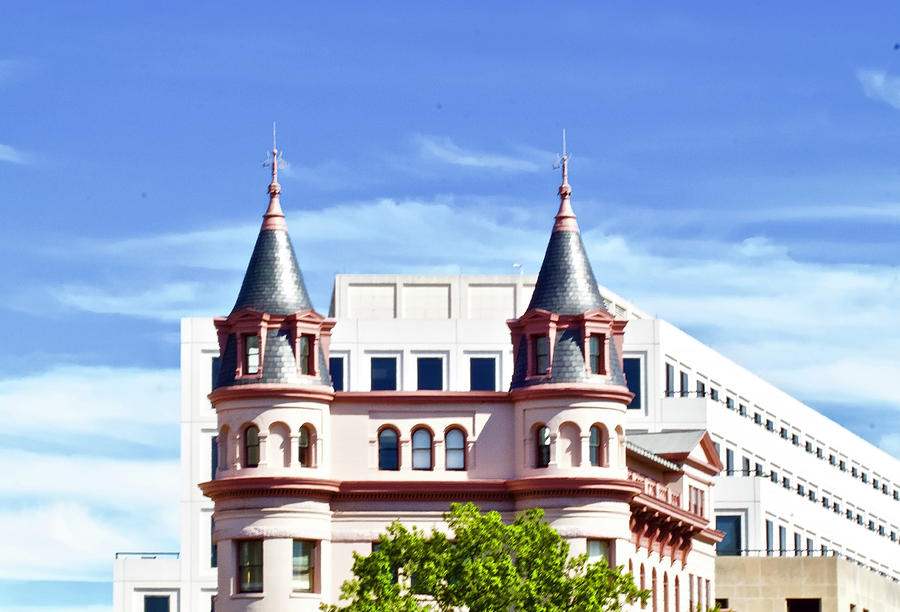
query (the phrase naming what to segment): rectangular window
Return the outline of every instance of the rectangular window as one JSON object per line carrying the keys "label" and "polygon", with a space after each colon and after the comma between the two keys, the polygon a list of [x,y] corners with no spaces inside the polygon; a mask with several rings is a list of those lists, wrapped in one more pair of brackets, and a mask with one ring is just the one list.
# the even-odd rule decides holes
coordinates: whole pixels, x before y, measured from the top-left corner
{"label": "rectangular window", "polygon": [[698,397],[706,397],[706,387],[704,382],[697,380],[696,383],[696,391]]}
{"label": "rectangular window", "polygon": [[217,441],[218,437],[213,435],[211,438],[211,480],[215,479],[218,466],[219,450]]}
{"label": "rectangular window", "polygon": [[829,457],[829,464],[833,466],[834,466],[838,463],[834,454],[830,454]]}
{"label": "rectangular window", "polygon": [[681,370],[680,375],[680,393],[681,397],[689,397],[689,378],[687,373]]}
{"label": "rectangular window", "polygon": [[443,359],[439,357],[419,357],[417,360],[417,390],[443,390]]}
{"label": "rectangular window", "polygon": [[259,373],[260,355],[259,336],[255,334],[244,335],[244,374],[250,375]]}
{"label": "rectangular window", "polygon": [[725,535],[721,542],[717,544],[717,554],[723,556],[737,556],[741,555],[742,545],[741,516],[737,515],[718,515],[716,518],[716,529],[725,533]]}
{"label": "rectangular window", "polygon": [[238,551],[238,591],[242,593],[262,592],[263,588],[263,542],[260,538],[251,540],[241,540],[237,541]]}
{"label": "rectangular window", "polygon": [[779,479],[779,475],[777,471],[773,470],[772,470],[770,474],[770,478],[771,482],[776,483],[778,483]]}
{"label": "rectangular window", "polygon": [[839,501],[835,501],[833,505],[833,509],[834,513],[839,514],[840,514],[841,510],[841,507]]}
{"label": "rectangular window", "polygon": [[673,397],[675,394],[674,386],[675,382],[675,371],[673,365],[667,363],[665,371],[666,373],[665,380],[666,384],[665,391],[666,397]]}
{"label": "rectangular window", "polygon": [[759,413],[755,413],[753,419],[755,424],[760,425],[762,424],[763,418],[762,420],[762,415]]}
{"label": "rectangular window", "polygon": [[883,495],[889,495],[889,488],[887,484],[882,484],[881,490]]}
{"label": "rectangular window", "polygon": [[143,605],[144,612],[170,612],[170,595],[145,595],[144,598],[144,607]]}
{"label": "rectangular window", "polygon": [[606,559],[609,563],[609,541],[600,539],[587,539],[587,545],[588,563],[590,564],[598,562],[602,559]]}
{"label": "rectangular window", "polygon": [[758,476],[762,476],[764,475],[764,471],[763,466],[761,463],[756,463],[755,466],[755,475]]}
{"label": "rectangular window", "polygon": [[492,357],[472,357],[470,360],[470,390],[475,391],[496,391],[496,359]]}
{"label": "rectangular window", "polygon": [[783,488],[787,489],[791,489],[791,484],[790,479],[788,476],[784,476],[782,482]]}
{"label": "rectangular window", "polygon": [[345,391],[344,378],[344,357],[329,357],[329,372],[331,377],[332,385],[335,391]]}
{"label": "rectangular window", "polygon": [[831,505],[830,498],[826,496],[822,496],[822,504],[824,508],[829,509],[831,508]]}
{"label": "rectangular window", "polygon": [[293,540],[293,553],[292,558],[293,564],[292,591],[300,591],[311,592],[315,590],[315,556],[316,542],[305,540]]}
{"label": "rectangular window", "polygon": [[851,476],[855,478],[858,477],[859,473],[858,469],[856,467],[852,467],[851,470]]}
{"label": "rectangular window", "polygon": [[746,417],[747,415],[747,408],[744,404],[739,404],[739,407],[738,412],[741,416]]}
{"label": "rectangular window", "polygon": [[714,401],[719,401],[719,392],[716,388],[711,388],[710,391],[710,398]]}
{"label": "rectangular window", "polygon": [[774,551],[774,526],[772,520],[766,520],[766,548],[768,556],[772,556]]}
{"label": "rectangular window", "polygon": [[215,389],[217,382],[221,365],[221,358],[218,356],[211,358],[211,389]]}
{"label": "rectangular window", "polygon": [[536,336],[533,340],[534,368],[534,374],[541,375],[546,374],[549,368],[549,340],[547,336]]}
{"label": "rectangular window", "polygon": [[813,446],[811,442],[809,441],[808,440],[805,444],[805,448],[806,452],[811,453],[813,452]]}
{"label": "rectangular window", "polygon": [[210,568],[217,568],[217,544],[213,540],[213,536],[215,529],[215,521],[211,516],[210,521],[210,544],[211,548],[210,561]]}
{"label": "rectangular window", "polygon": [[817,495],[815,490],[810,489],[808,493],[808,499],[811,501],[816,502],[817,500]]}
{"label": "rectangular window", "polygon": [[802,546],[802,539],[800,533],[794,533],[794,556],[801,556]]}
{"label": "rectangular window", "polygon": [[397,358],[393,357],[371,357],[371,388],[373,391],[386,390],[397,390]]}
{"label": "rectangular window", "polygon": [[862,472],[861,477],[862,482],[864,483],[868,483],[868,475],[866,472]]}
{"label": "rectangular window", "polygon": [[785,556],[787,549],[787,534],[786,527],[782,526],[779,526],[779,552],[780,556]]}
{"label": "rectangular window", "polygon": [[642,409],[642,387],[641,364],[641,359],[637,358],[630,358],[626,357],[624,360],[624,372],[628,389],[634,396],[628,406],[629,409]]}
{"label": "rectangular window", "polygon": [[799,436],[796,434],[792,434],[791,441],[792,439],[792,444],[795,446],[799,446]]}
{"label": "rectangular window", "polygon": [[689,501],[690,505],[689,507],[691,512],[699,516],[705,516],[704,507],[704,491],[693,486],[689,486]]}
{"label": "rectangular window", "polygon": [[846,472],[846,464],[845,460],[839,460],[839,467],[840,471],[845,472]]}
{"label": "rectangular window", "polygon": [[802,484],[798,484],[797,487],[797,491],[798,495],[803,496],[805,496],[806,492],[805,486]]}
{"label": "rectangular window", "polygon": [[731,449],[726,449],[726,475],[730,476],[734,475],[734,451]]}
{"label": "rectangular window", "polygon": [[817,458],[822,459],[824,458],[824,452],[823,448],[817,446],[816,453]]}
{"label": "rectangular window", "polygon": [[787,428],[782,427],[780,430],[780,434],[781,438],[787,440],[789,437],[789,433],[787,429]]}
{"label": "rectangular window", "polygon": [[730,410],[734,410],[735,406],[734,402],[734,398],[726,397],[725,404],[726,404],[726,408]]}
{"label": "rectangular window", "polygon": [[604,341],[604,336],[600,334],[591,334],[589,338],[589,366],[592,374],[605,374],[603,349]]}
{"label": "rectangular window", "polygon": [[313,362],[314,352],[314,336],[307,334],[300,335],[300,352],[299,359],[300,373],[304,375],[310,375],[314,373]]}
{"label": "rectangular window", "polygon": [[766,427],[767,431],[774,432],[775,426],[774,428],[774,423],[771,419],[767,419],[766,422]]}
{"label": "rectangular window", "polygon": [[815,549],[814,542],[812,538],[806,538],[806,550],[807,556],[815,556]]}
{"label": "rectangular window", "polygon": [[750,476],[750,460],[746,457],[742,457],[742,476]]}

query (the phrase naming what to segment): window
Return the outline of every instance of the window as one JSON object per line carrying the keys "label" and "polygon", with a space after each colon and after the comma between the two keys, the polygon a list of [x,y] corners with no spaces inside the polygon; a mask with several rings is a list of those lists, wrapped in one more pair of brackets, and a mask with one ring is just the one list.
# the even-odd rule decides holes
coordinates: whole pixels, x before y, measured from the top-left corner
{"label": "window", "polygon": [[712,388],[710,390],[710,396],[713,401],[719,401],[719,393],[718,389]]}
{"label": "window", "polygon": [[805,448],[806,452],[811,453],[813,452],[813,447],[812,442],[809,441],[805,442]]}
{"label": "window", "polygon": [[840,471],[845,472],[846,472],[846,464],[845,460],[839,460],[839,467]]}
{"label": "window", "polygon": [[603,347],[605,343],[605,337],[600,334],[591,334],[589,338],[589,366],[592,374],[605,374]]}
{"label": "window", "polygon": [[314,336],[307,334],[302,334],[300,337],[300,341],[299,345],[300,351],[299,359],[300,373],[304,375],[309,375],[314,374],[314,369],[313,365],[314,361]]}
{"label": "window", "polygon": [[219,453],[218,442],[218,436],[211,436],[211,474],[210,478],[215,479],[218,466]]}
{"label": "window", "polygon": [[795,532],[794,535],[794,556],[800,556],[802,549],[802,539],[800,534]]}
{"label": "window", "polygon": [[623,367],[628,389],[634,396],[626,408],[630,409],[642,409],[642,393],[641,358],[631,358],[625,357],[623,363]]}
{"label": "window", "polygon": [[808,499],[811,501],[816,502],[817,500],[817,495],[815,490],[810,489],[808,493]]}
{"label": "window", "polygon": [[170,595],[144,595],[144,612],[169,612],[170,608]]}
{"label": "window", "polygon": [[734,410],[734,399],[729,397],[726,397],[725,404],[726,404],[726,408],[730,410]]}
{"label": "window", "polygon": [[880,536],[884,536],[885,534],[885,528],[883,525],[879,525],[878,528],[878,533]]}
{"label": "window", "polygon": [[900,490],[894,489],[893,492],[893,499],[896,500],[900,500]]}
{"label": "window", "polygon": [[470,390],[475,391],[496,391],[496,359],[492,357],[487,358],[479,357],[472,357],[470,360]]}
{"label": "window", "polygon": [[882,494],[887,495],[889,495],[889,488],[887,484],[882,484],[881,489]]}
{"label": "window", "polygon": [[598,426],[592,426],[590,429],[589,443],[590,463],[594,466],[607,466],[607,461],[608,435],[605,429]]}
{"label": "window", "polygon": [[696,391],[698,397],[706,397],[706,387],[704,382],[697,380],[696,383]]}
{"label": "window", "polygon": [[742,417],[746,417],[747,415],[747,408],[744,404],[739,404],[739,407],[738,412]]}
{"label": "window", "polygon": [[344,376],[344,357],[329,357],[329,371],[331,378],[333,387],[335,391],[345,391]]}
{"label": "window", "polygon": [[609,541],[600,539],[587,539],[586,545],[588,557],[588,563],[590,564],[598,562],[602,559],[609,561]]}
{"label": "window", "polygon": [[755,475],[758,476],[764,476],[764,469],[762,464],[760,463],[756,463],[755,466]]}
{"label": "window", "polygon": [[443,390],[443,359],[439,357],[419,357],[417,360],[417,390]]}
{"label": "window", "polygon": [[831,504],[830,499],[829,497],[823,495],[822,500],[822,504],[824,508],[829,509],[831,508]]}
{"label": "window", "polygon": [[699,516],[704,516],[704,491],[698,488],[689,485],[690,507],[690,512]]}
{"label": "window", "polygon": [[416,470],[428,470],[432,469],[432,435],[427,429],[419,428],[413,432],[412,439],[412,467]]}
{"label": "window", "polygon": [[373,391],[384,390],[397,390],[397,357],[371,357],[371,388]]}
{"label": "window", "polygon": [[746,457],[742,457],[742,476],[750,476],[750,460]]}
{"label": "window", "polygon": [[896,531],[891,531],[890,534],[890,538],[892,542],[897,542],[898,538],[897,533]]}
{"label": "window", "polygon": [[787,549],[787,534],[786,527],[782,526],[779,526],[779,552],[780,556],[785,556]]}
{"label": "window", "polygon": [[242,593],[262,592],[263,588],[263,542],[260,538],[252,540],[241,540],[237,541],[238,549],[238,591]]}
{"label": "window", "polygon": [[834,513],[839,514],[840,514],[841,510],[840,502],[836,501],[833,504],[833,509]]}
{"label": "window", "polygon": [[815,556],[815,549],[814,542],[812,538],[806,538],[806,552],[807,556]]}
{"label": "window", "polygon": [[853,520],[853,512],[852,510],[848,508],[845,513],[846,518],[849,520]]}
{"label": "window", "polygon": [[737,556],[741,555],[742,545],[741,516],[737,515],[720,515],[716,517],[716,529],[725,533],[725,535],[721,542],[717,544],[717,554],[723,556]]}
{"label": "window", "polygon": [[797,434],[792,434],[791,438],[793,446],[799,446],[799,435]]}
{"label": "window", "polygon": [[315,554],[316,544],[314,541],[302,540],[294,540],[292,560],[293,567],[292,590],[310,592],[315,590]]}
{"label": "window", "polygon": [[817,446],[816,453],[817,458],[822,459],[824,458],[824,452],[823,448]]}
{"label": "window", "polygon": [[777,471],[773,470],[770,473],[770,478],[771,482],[776,483],[778,483],[779,479],[779,475]]}
{"label": "window", "polygon": [[766,427],[767,431],[774,432],[775,427],[774,426],[774,421],[770,419],[766,419]]}
{"label": "window", "polygon": [[734,475],[734,451],[731,449],[726,449],[726,475],[730,476]]}
{"label": "window", "polygon": [[680,373],[680,393],[681,397],[689,397],[689,381],[688,374],[682,370]]}
{"label": "window", "polygon": [[546,374],[549,368],[549,340],[547,336],[537,336],[533,338],[534,368],[533,373],[539,375]]}
{"label": "window", "polygon": [[821,612],[821,598],[785,598],[786,612]]}
{"label": "window", "polygon": [[762,424],[763,418],[762,420],[762,415],[759,413],[755,413],[753,419],[755,424],[760,425]]}
{"label": "window", "polygon": [[254,334],[244,336],[244,374],[247,375],[257,374],[259,371],[260,357],[259,336]]}
{"label": "window", "polygon": [[789,437],[789,433],[787,429],[787,428],[782,427],[780,430],[780,437],[783,439],[787,440]]}
{"label": "window", "polygon": [[787,489],[791,489],[791,484],[790,479],[788,476],[784,476],[782,482],[783,488]]}
{"label": "window", "polygon": [[665,393],[666,397],[673,397],[675,394],[674,390],[674,386],[675,370],[673,365],[667,363],[665,371],[666,373],[665,383],[666,381]]}
{"label": "window", "polygon": [[217,545],[214,541],[215,523],[214,518],[210,517],[210,568],[217,568]]}
{"label": "window", "polygon": [[536,440],[536,467],[541,468],[549,466],[550,460],[550,452],[549,429],[545,426],[540,426],[535,430]]}
{"label": "window", "polygon": [[379,457],[379,470],[399,470],[399,452],[398,435],[397,431],[391,428],[384,428],[378,435]]}
{"label": "window", "polygon": [[829,464],[833,466],[835,466],[837,464],[837,460],[834,454],[829,454]]}
{"label": "window", "polygon": [[257,467],[259,463],[259,429],[255,426],[251,425],[246,428],[244,434],[244,448],[245,454],[244,467]]}
{"label": "window", "polygon": [[798,495],[803,496],[806,494],[806,490],[804,485],[798,483],[797,487],[797,491]]}
{"label": "window", "polygon": [[878,489],[879,487],[879,482],[878,478],[874,478],[873,476],[872,485],[874,489]]}
{"label": "window", "polygon": [[455,428],[449,430],[445,435],[446,468],[450,470],[465,470],[465,436],[462,430]]}
{"label": "window", "polygon": [[215,389],[217,382],[221,365],[221,357],[217,356],[211,359],[211,389]]}
{"label": "window", "polygon": [[774,549],[774,526],[772,520],[766,520],[766,547],[768,556],[772,556]]}
{"label": "window", "polygon": [[310,432],[308,426],[302,426],[299,431],[298,438],[298,463],[300,467],[311,467],[310,446]]}

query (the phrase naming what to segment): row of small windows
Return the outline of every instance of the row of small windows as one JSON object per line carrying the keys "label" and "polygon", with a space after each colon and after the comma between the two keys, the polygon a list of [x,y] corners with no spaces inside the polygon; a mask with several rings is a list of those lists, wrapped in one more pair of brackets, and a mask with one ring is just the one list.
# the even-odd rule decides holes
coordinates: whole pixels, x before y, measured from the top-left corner
{"label": "row of small windows", "polygon": [[[888,483],[880,481],[876,476],[871,481],[872,487],[887,496],[892,496],[895,501],[900,501],[900,489],[890,487]],[[675,366],[666,362],[666,397],[676,397],[675,382]],[[765,427],[767,431],[775,433],[776,429],[775,420],[764,417],[763,413],[756,412],[751,416],[754,424]],[[741,416],[751,418],[746,405],[740,402],[735,409],[735,400],[727,396],[723,404],[730,410],[735,411]],[[680,390],[676,393],[681,397],[688,397],[692,394],[689,387],[689,377],[687,372],[679,371]],[[815,454],[818,459],[825,460],[825,451],[823,447],[816,445],[807,439],[804,443],[804,448],[807,453]],[[793,445],[799,447],[801,443],[799,434],[790,432],[787,427],[780,427],[779,434],[782,440],[790,440]],[[828,458],[829,465],[837,467],[843,472],[847,472],[847,463],[844,459],[840,459],[833,453],[829,453]],[[867,473],[853,466],[850,471],[852,477],[859,478],[864,484],[869,484],[870,480]],[[707,390],[706,383],[698,379],[696,383],[696,397],[707,397]],[[717,389],[710,387],[708,395],[713,401],[719,401],[719,393]]]}
{"label": "row of small windows", "polygon": [[[378,466],[380,470],[400,470],[400,455],[399,432],[391,426],[385,426],[378,434]],[[423,426],[413,429],[412,436],[412,470],[433,470],[434,449],[432,432]],[[466,436],[462,428],[452,427],[444,433],[445,467],[449,470],[466,470],[465,456]]]}
{"label": "row of small windows", "polygon": [[[243,428],[240,438],[241,449],[240,464],[242,468],[254,468],[259,466],[261,459],[260,432],[258,426],[250,424]],[[309,425],[304,425],[297,430],[296,465],[303,468],[314,467],[314,451],[315,429]],[[220,462],[226,459],[226,447],[219,441],[228,439],[228,430],[226,426],[219,435],[211,437],[211,478],[215,479]],[[284,467],[290,466],[290,447],[284,447]],[[281,427],[286,430],[288,426],[281,424],[274,424],[273,429]]]}
{"label": "row of small windows", "polygon": [[[804,497],[813,502],[821,502],[822,506],[836,514],[841,514],[841,504],[839,500],[833,500],[827,495],[822,494],[821,501],[815,488],[798,482],[794,488],[788,475],[781,476],[777,470],[771,470],[768,474],[769,479],[776,484],[780,484],[784,489],[795,490],[799,496]],[[738,474],[745,476],[767,476],[762,463],[755,462],[755,469],[751,472],[750,461],[747,457],[742,457],[742,467],[740,471],[735,470],[735,455],[732,449],[726,447],[725,458],[725,467],[726,475],[731,476]],[[855,520],[857,524],[867,526],[870,531],[876,531],[879,535],[887,537],[887,531],[884,525],[878,524],[872,519],[865,521],[862,514],[858,512],[854,513],[852,509],[846,509],[846,519]],[[890,531],[891,541],[897,542],[897,531]]]}
{"label": "row of small windows", "polygon": [[[647,584],[647,574],[644,564],[640,564],[638,577],[634,576],[633,563],[629,559],[628,568],[633,577],[637,578],[636,582],[641,590],[648,590],[649,585],[650,596],[648,601],[642,603],[641,608],[646,609],[649,605],[653,612],[669,612],[671,600],[674,604],[674,612],[680,612],[682,601],[680,577],[676,575],[673,580],[674,597],[670,599],[669,580],[669,574],[666,570],[662,572],[662,592],[660,597],[657,581],[657,568],[651,568],[650,575],[650,585]],[[689,574],[687,578],[689,592],[687,609],[689,612],[698,609],[705,610],[711,606],[711,585],[710,580]]]}

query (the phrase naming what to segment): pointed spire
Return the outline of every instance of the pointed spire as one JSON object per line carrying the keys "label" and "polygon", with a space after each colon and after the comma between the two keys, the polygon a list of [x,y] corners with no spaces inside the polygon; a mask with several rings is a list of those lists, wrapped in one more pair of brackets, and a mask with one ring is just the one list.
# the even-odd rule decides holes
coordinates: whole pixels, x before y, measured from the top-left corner
{"label": "pointed spire", "polygon": [[286,230],[286,225],[284,219],[284,215],[280,203],[280,193],[281,189],[277,179],[278,167],[283,164],[281,153],[277,150],[276,133],[276,125],[273,121],[273,143],[271,167],[272,167],[272,182],[268,185],[269,203],[266,213],[264,215],[263,230]]}
{"label": "pointed spire", "polygon": [[570,202],[571,188],[568,183],[568,163],[571,157],[567,152],[566,143],[566,136],[565,129],[563,129],[562,138],[562,148],[563,152],[558,164],[561,168],[562,172],[562,183],[559,188],[558,193],[560,200],[560,206],[557,214],[553,232],[562,231],[571,231],[578,232],[579,228]]}

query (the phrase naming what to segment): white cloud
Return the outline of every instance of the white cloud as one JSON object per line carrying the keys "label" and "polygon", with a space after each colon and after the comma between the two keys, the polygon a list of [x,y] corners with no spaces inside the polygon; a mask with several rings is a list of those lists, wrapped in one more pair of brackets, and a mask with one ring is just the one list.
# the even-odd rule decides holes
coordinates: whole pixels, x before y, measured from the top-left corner
{"label": "white cloud", "polygon": [[883,435],[878,443],[878,446],[887,453],[895,457],[900,457],[900,432],[893,432]]}
{"label": "white cloud", "polygon": [[874,100],[884,102],[895,108],[900,109],[900,77],[890,76],[885,70],[867,69],[859,69],[857,72],[857,77],[863,88],[865,95]]}
{"label": "white cloud", "polygon": [[535,160],[533,152],[526,157],[522,155],[516,156],[467,150],[457,145],[449,138],[424,135],[418,135],[413,139],[421,157],[427,160],[437,161],[453,165],[514,173],[534,172],[542,168],[540,162]]}
{"label": "white cloud", "polygon": [[24,154],[18,151],[11,146],[10,145],[0,144],[0,161],[4,161],[13,163],[24,164],[28,163],[28,157]]}
{"label": "white cloud", "polygon": [[[64,304],[84,311],[108,314],[118,314],[172,321],[178,321],[181,317],[200,316],[208,316],[212,312],[220,310],[236,297],[236,289],[219,283],[209,282],[163,282],[139,290],[126,293],[88,286],[64,286],[56,291],[56,298]],[[210,303],[218,305],[217,309],[211,310],[205,306]]]}

